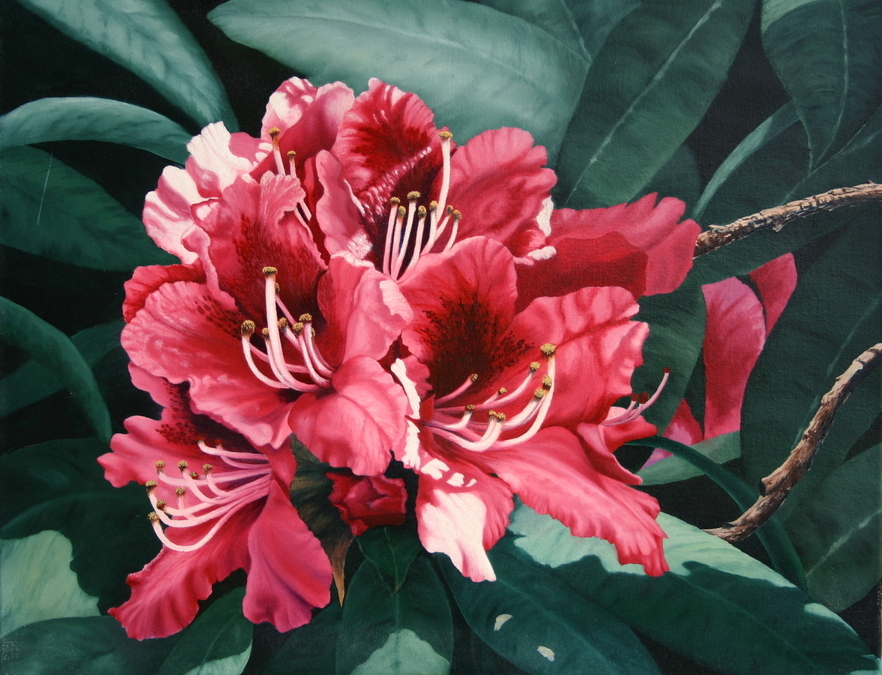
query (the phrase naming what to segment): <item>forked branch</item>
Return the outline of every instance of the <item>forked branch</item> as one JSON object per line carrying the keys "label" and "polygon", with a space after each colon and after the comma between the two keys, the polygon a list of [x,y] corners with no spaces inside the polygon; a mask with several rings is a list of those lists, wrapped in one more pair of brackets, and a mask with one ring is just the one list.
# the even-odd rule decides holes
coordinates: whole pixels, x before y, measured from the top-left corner
{"label": "forked branch", "polygon": [[762,230],[771,229],[777,232],[790,222],[823,211],[830,211],[838,208],[882,199],[882,185],[870,182],[856,186],[840,188],[775,207],[739,219],[728,225],[722,226],[712,225],[710,229],[700,234],[697,239],[694,254],[697,257],[710,252]]}
{"label": "forked branch", "polygon": [[882,359],[882,343],[878,343],[864,352],[852,362],[846,371],[836,379],[833,388],[822,398],[819,408],[798,443],[784,463],[771,474],[762,480],[762,494],[753,505],[736,520],[721,527],[706,531],[730,542],[741,541],[752,534],[769,519],[785,500],[791,491],[809,468],[815,454],[828,432],[839,408],[858,385]]}

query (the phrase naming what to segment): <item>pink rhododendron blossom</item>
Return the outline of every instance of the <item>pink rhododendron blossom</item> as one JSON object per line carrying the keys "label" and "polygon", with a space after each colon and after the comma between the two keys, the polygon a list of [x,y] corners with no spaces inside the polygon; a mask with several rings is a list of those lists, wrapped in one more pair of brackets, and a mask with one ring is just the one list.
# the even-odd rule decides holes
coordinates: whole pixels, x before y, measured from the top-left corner
{"label": "pink rhododendron blossom", "polygon": [[359,536],[371,527],[386,525],[401,525],[405,522],[407,494],[403,480],[387,478],[383,476],[356,476],[350,473],[334,471],[327,474],[334,484],[329,500],[339,511],[344,521],[349,525],[353,536]]}
{"label": "pink rhododendron blossom", "polygon": [[[796,285],[796,271],[793,256],[788,253],[754,270],[749,276],[757,292],[735,277],[702,287],[706,306],[706,330],[703,345],[703,364],[705,372],[705,408],[703,424],[699,424],[686,400],[681,401],[663,436],[688,445],[740,430],[742,404],[749,377],[764,346],[768,335],[783,311]],[[657,448],[647,461],[646,466],[670,456],[669,452]]]}
{"label": "pink rhododendron blossom", "polygon": [[[445,552],[462,572],[477,581],[496,578],[485,552],[502,536],[513,506],[512,494],[518,494],[526,504],[563,522],[578,536],[600,536],[616,544],[621,562],[639,562],[654,576],[667,570],[661,544],[664,534],[655,521],[657,501],[628,487],[640,481],[620,466],[611,453],[617,443],[655,432],[640,416],[643,405],[626,410],[612,408],[616,400],[630,393],[630,375],[641,362],[641,348],[649,327],[631,319],[638,308],[631,293],[619,287],[584,288],[562,296],[539,298],[518,312],[516,260],[505,246],[488,238],[474,237],[454,246],[449,252],[422,258],[400,289],[414,310],[414,320],[403,330],[402,340],[411,355],[396,362],[392,369],[410,396],[410,442],[398,459],[421,475],[416,506],[420,538],[428,551]],[[607,438],[605,429],[617,429]]]}
{"label": "pink rhododendron blossom", "polygon": [[213,584],[240,568],[248,573],[243,612],[253,623],[269,622],[283,632],[310,621],[312,608],[328,604],[331,566],[316,537],[309,531],[290,502],[288,491],[296,469],[295,459],[288,449],[255,448],[238,434],[193,411],[183,386],[176,386],[132,366],[133,381],[165,407],[160,421],[136,416],[126,421],[127,433],[115,435],[110,443],[113,451],[98,458],[110,482],[119,488],[132,480],[145,485],[154,511],[149,517],[164,549],[141,571],[128,576],[132,597],[119,607],[110,610],[133,638],[164,637],[185,628],[197,614],[199,603],[210,595]]}

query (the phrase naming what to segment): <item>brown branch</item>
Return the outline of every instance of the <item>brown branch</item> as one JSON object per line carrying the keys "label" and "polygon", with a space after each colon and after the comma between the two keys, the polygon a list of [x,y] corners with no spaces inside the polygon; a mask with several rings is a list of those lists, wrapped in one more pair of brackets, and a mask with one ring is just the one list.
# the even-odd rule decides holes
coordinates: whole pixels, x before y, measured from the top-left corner
{"label": "brown branch", "polygon": [[847,370],[835,380],[834,386],[822,399],[818,410],[796,446],[782,465],[762,481],[762,494],[753,505],[736,520],[721,527],[706,531],[730,542],[737,542],[751,535],[769,519],[785,500],[790,492],[810,467],[813,457],[827,434],[839,408],[863,379],[882,359],[882,343],[878,343],[863,353],[851,363]]}
{"label": "brown branch", "polygon": [[746,237],[756,232],[770,228],[777,232],[790,222],[822,211],[829,211],[844,206],[850,206],[870,201],[882,200],[882,185],[870,182],[856,186],[840,188],[775,207],[741,218],[726,226],[711,225],[709,230],[703,232],[698,236],[694,252],[695,257],[705,254]]}

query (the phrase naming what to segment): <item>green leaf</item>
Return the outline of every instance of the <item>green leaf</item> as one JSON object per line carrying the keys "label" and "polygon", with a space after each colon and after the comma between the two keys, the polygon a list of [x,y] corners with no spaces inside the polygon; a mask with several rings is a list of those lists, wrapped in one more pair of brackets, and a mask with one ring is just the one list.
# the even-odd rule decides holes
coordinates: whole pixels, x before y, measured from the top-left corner
{"label": "green leaf", "polygon": [[109,440],[111,432],[109,413],[99,390],[91,369],[69,338],[56,328],[44,321],[28,310],[0,296],[0,340],[28,352],[35,361],[54,374],[62,384],[70,390],[100,438]]}
{"label": "green leaf", "polygon": [[658,520],[669,537],[665,542],[665,556],[672,570],[660,577],[648,577],[639,565],[619,565],[613,545],[598,539],[573,537],[568,529],[553,519],[519,505],[508,528],[519,537],[510,546],[535,561],[553,567],[556,576],[567,583],[575,592],[609,611],[630,626],[676,652],[723,672],[748,675],[826,675],[877,672],[880,664],[846,623],[767,567],[723,541],[663,513]]}
{"label": "green leaf", "polygon": [[445,675],[449,670],[453,646],[452,617],[443,587],[427,558],[419,557],[411,566],[405,582],[399,591],[391,593],[375,565],[363,564],[353,577],[347,590],[340,632],[346,639],[338,641],[336,658],[337,674],[342,675]]}
{"label": "green leaf", "polygon": [[72,549],[70,541],[59,532],[46,531],[21,539],[0,541],[0,567],[3,571],[3,588],[0,594],[0,638],[21,627],[40,621],[57,618],[92,616],[99,615],[96,598],[85,593],[78,584],[76,575],[71,571]]}
{"label": "green leaf", "polygon": [[[63,387],[58,379],[48,370],[35,361],[28,361],[0,381],[0,388],[5,394],[0,400],[0,417],[8,415],[24,407],[49,396]],[[113,349],[119,346],[119,337],[123,323],[115,322],[85,329],[72,336],[71,340],[89,367],[94,367],[97,362]]]}
{"label": "green leaf", "polygon": [[130,593],[125,581],[126,575],[143,567],[158,551],[160,546],[146,517],[150,508],[142,487],[132,485],[121,489],[113,488],[103,477],[103,471],[94,459],[108,450],[107,445],[94,439],[74,439],[49,442],[9,452],[0,458],[0,537],[7,539],[27,537],[45,530],[58,530],[73,543],[73,558],[71,566],[85,592],[99,598],[99,609],[104,611],[123,602]]}
{"label": "green leaf", "polygon": [[421,549],[421,545],[417,533],[404,527],[383,526],[370,528],[357,538],[360,548],[367,559],[371,561],[388,581],[390,590],[394,592],[399,590],[404,582],[410,566]]}
{"label": "green leaf", "polygon": [[[839,232],[836,240],[818,254],[811,266],[801,272],[798,284],[774,330],[770,335],[748,382],[742,413],[742,458],[747,481],[758,481],[781,464],[798,442],[809,421],[816,412],[822,397],[833,385],[834,381],[859,354],[879,340],[879,327],[882,323],[882,293],[878,281],[882,276],[882,230],[879,226],[882,209],[875,207],[861,210],[870,217],[859,218]],[[848,450],[873,422],[879,411],[880,373],[877,369],[862,383],[839,410],[832,428],[815,456],[812,467],[792,491],[777,513],[785,520],[808,491],[844,460]]]}
{"label": "green leaf", "polygon": [[188,158],[187,144],[193,135],[172,120],[151,110],[114,100],[88,97],[41,98],[27,103],[0,117],[0,150],[24,145],[53,141],[104,141],[142,149],[181,164]]}
{"label": "green leaf", "polygon": [[185,631],[158,671],[159,675],[238,675],[243,672],[250,656],[252,647],[253,625],[241,614],[245,588],[239,588],[214,601]]}
{"label": "green leaf", "polygon": [[587,51],[593,59],[600,51],[610,33],[620,21],[640,4],[640,0],[593,0],[589,3],[582,0],[565,0],[567,5],[573,16]]}
{"label": "green leaf", "polygon": [[[882,182],[882,107],[846,147],[806,176],[804,172],[808,165],[808,156],[801,124],[795,124],[751,157],[721,189],[708,206],[704,218],[705,222],[724,224],[767,208],[844,186],[851,186],[870,181]],[[701,256],[696,260],[691,277],[703,285],[733,276],[747,273],[782,254],[795,251],[817,238],[849,223],[872,217],[872,206],[862,205],[816,215],[791,223],[779,232],[767,230],[751,235],[746,239]]]}
{"label": "green leaf", "polygon": [[127,638],[121,625],[111,616],[57,619],[40,622],[19,629],[0,642],[0,664],[5,675],[67,675],[86,673],[90,675],[155,675],[164,657],[176,641],[176,637],[140,641]]}
{"label": "green leaf", "polygon": [[72,3],[61,0],[19,0],[20,4],[32,11],[62,32],[135,73],[203,126],[222,119],[231,131],[237,131],[237,124],[222,85],[206,55],[178,16],[165,0],[128,0],[124,3],[107,0],[82,0]]}
{"label": "green leaf", "polygon": [[798,509],[787,521],[785,525],[805,565],[809,593],[834,611],[842,611],[866,595],[878,582],[882,574],[882,495],[879,478],[882,473],[882,445],[876,445],[844,463],[832,472],[809,493]]}
{"label": "green leaf", "polygon": [[882,102],[882,79],[878,76],[882,67],[882,7],[874,0],[763,0],[762,32],[765,51],[791,97],[807,130],[813,165],[817,166],[832,153],[841,148],[860,128]]}
{"label": "green leaf", "polygon": [[333,599],[330,604],[315,615],[309,623],[293,631],[285,642],[273,655],[262,675],[334,675],[336,671],[335,659],[342,612],[342,607]]}
{"label": "green leaf", "polygon": [[[686,460],[677,456],[671,456],[639,471],[637,475],[644,479],[642,485],[656,485],[685,480],[696,476],[703,475],[702,471]],[[695,451],[717,464],[722,464],[740,457],[740,435],[738,431],[711,438],[691,446]]]}
{"label": "green leaf", "polygon": [[580,208],[612,205],[632,199],[667,162],[704,115],[719,88],[740,45],[752,13],[752,3],[747,0],[686,0],[674,3],[663,0],[645,0],[615,27],[588,73],[577,110],[565,137],[557,168],[560,181],[557,192],[559,205]]}
{"label": "green leaf", "polygon": [[56,260],[84,267],[116,271],[129,271],[138,265],[167,264],[175,259],[156,247],[147,235],[140,221],[106,193],[101,187],[43,151],[27,147],[10,149],[0,155],[0,244]]}
{"label": "green leaf", "polygon": [[643,347],[644,365],[635,371],[632,385],[635,391],[655,391],[663,375],[663,368],[671,369],[669,380],[659,399],[645,412],[646,419],[661,429],[666,427],[680,402],[698,358],[703,343],[705,326],[705,301],[699,285],[687,282],[671,294],[644,297],[639,300],[641,310],[635,319],[650,323],[650,334]]}
{"label": "green leaf", "polygon": [[660,673],[653,660],[635,635],[607,612],[578,596],[543,568],[522,562],[500,543],[488,554],[498,577],[496,581],[476,583],[465,577],[445,558],[439,558],[446,578],[459,607],[470,627],[499,654],[522,670],[535,675],[584,672],[594,675],[637,675],[643,673]]}
{"label": "green leaf", "polygon": [[500,12],[518,17],[543,30],[581,58],[590,63],[591,56],[585,47],[577,24],[571,8],[566,0],[481,0],[481,4],[492,8]]}
{"label": "green leaf", "polygon": [[650,181],[639,190],[634,198],[638,198],[651,193],[658,193],[660,197],[671,196],[682,200],[687,204],[695,204],[701,192],[701,178],[697,162],[693,152],[685,145],[681,145],[675,152],[670,159],[656,174]]}
{"label": "green leaf", "polygon": [[447,125],[461,142],[491,127],[514,126],[529,130],[554,158],[579,95],[587,67],[586,60],[541,29],[520,19],[477,4],[450,0],[423,2],[402,0],[232,0],[211,11],[208,18],[235,41],[253,47],[319,83],[341,80],[358,91],[364,90],[371,76],[417,94],[435,111],[438,126]]}
{"label": "green leaf", "polygon": [[[792,103],[788,102],[761,124],[742,141],[720,165],[708,183],[694,207],[691,214],[693,218],[700,219],[709,202],[713,199],[720,187],[726,183],[744,163],[776,139],[783,133],[798,123],[798,116]],[[760,181],[756,181],[760,187],[764,184]],[[793,145],[792,141],[788,141],[788,145]],[[778,156],[777,151],[773,156]],[[796,182],[792,177],[791,181]]]}

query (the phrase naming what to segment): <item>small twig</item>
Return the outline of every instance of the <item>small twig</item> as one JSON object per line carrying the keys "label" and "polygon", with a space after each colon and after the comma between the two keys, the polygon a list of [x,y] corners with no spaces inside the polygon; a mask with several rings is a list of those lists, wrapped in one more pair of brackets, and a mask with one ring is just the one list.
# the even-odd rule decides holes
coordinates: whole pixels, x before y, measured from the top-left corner
{"label": "small twig", "polygon": [[863,379],[882,359],[882,343],[878,343],[864,352],[852,362],[846,371],[836,379],[833,387],[822,399],[818,410],[796,446],[782,465],[762,481],[762,496],[736,520],[721,527],[706,531],[729,542],[741,541],[752,534],[768,520],[786,499],[790,492],[809,468],[815,454],[828,432],[839,408]]}
{"label": "small twig", "polygon": [[882,199],[882,185],[869,182],[857,186],[840,188],[775,207],[741,218],[726,226],[711,225],[709,230],[703,232],[698,236],[694,252],[695,257],[708,253],[756,232],[770,228],[777,232],[793,220],[820,212]]}

